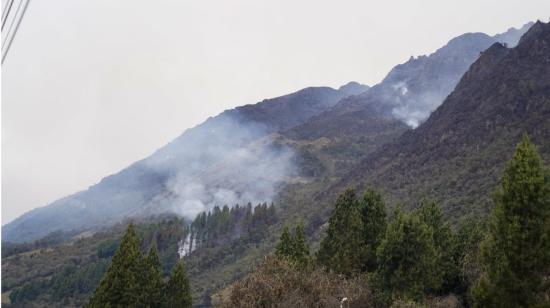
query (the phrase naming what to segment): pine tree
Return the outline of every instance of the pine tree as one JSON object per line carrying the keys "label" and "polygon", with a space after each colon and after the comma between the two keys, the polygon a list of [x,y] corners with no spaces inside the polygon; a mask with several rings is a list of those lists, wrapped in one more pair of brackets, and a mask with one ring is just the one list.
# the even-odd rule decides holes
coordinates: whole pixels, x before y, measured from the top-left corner
{"label": "pine tree", "polygon": [[365,244],[363,238],[363,234],[364,230],[359,203],[354,189],[347,189],[338,198],[332,214],[329,220],[329,224],[326,236],[321,243],[321,246],[317,254],[317,261],[328,268],[340,273],[349,274],[360,271],[363,266],[365,258]]}
{"label": "pine tree", "polygon": [[280,257],[289,257],[292,255],[293,251],[293,240],[289,231],[289,227],[285,226],[282,233],[279,241],[276,247],[276,255]]}
{"label": "pine tree", "polygon": [[192,299],[188,280],[183,261],[181,258],[176,264],[173,270],[172,275],[166,286],[164,295],[165,299],[165,306],[170,308],[175,307],[179,307],[184,308],[192,306]]}
{"label": "pine tree", "polygon": [[310,250],[305,237],[302,222],[295,227],[293,240],[292,243],[292,258],[302,265],[306,265],[309,261],[310,255]]}
{"label": "pine tree", "polygon": [[427,225],[431,230],[433,237],[433,242],[435,250],[435,264],[437,276],[433,278],[438,280],[439,290],[433,290],[443,294],[449,292],[459,284],[458,278],[459,274],[459,269],[453,254],[453,247],[455,239],[450,227],[443,219],[443,213],[441,209],[435,202],[426,199],[421,202],[420,206],[416,212],[421,222]]}
{"label": "pine tree", "polygon": [[113,307],[118,306],[125,307],[138,306],[140,301],[140,295],[142,291],[142,272],[144,260],[139,248],[139,240],[132,223],[128,227],[114,256],[108,270],[103,277],[98,287],[95,291],[90,300],[88,307],[104,307],[109,306]]}
{"label": "pine tree", "polygon": [[298,264],[303,266],[308,264],[310,256],[310,251],[309,246],[306,241],[304,233],[302,224],[301,223],[296,226],[294,230],[294,234],[290,234],[288,227],[286,225],[283,229],[283,232],[278,243],[276,247],[276,255],[281,258],[285,258]]}
{"label": "pine tree", "polygon": [[361,201],[361,211],[364,229],[364,233],[363,235],[366,246],[366,258],[364,266],[364,269],[371,272],[375,270],[377,266],[376,261],[376,251],[385,234],[387,223],[387,216],[385,210],[385,204],[380,193],[372,189],[367,189]]}
{"label": "pine tree", "polygon": [[406,300],[422,301],[426,294],[437,286],[438,281],[435,266],[435,251],[432,230],[425,224],[421,222],[417,215],[408,215],[397,209],[394,221],[388,225],[385,236],[377,250],[378,268],[374,276],[374,283],[378,290],[377,295],[382,303],[387,304],[398,298]]}
{"label": "pine tree", "polygon": [[459,268],[459,277],[457,286],[454,288],[453,293],[460,295],[462,295],[471,306],[471,289],[478,277],[477,277],[479,269],[479,246],[485,235],[486,227],[486,223],[485,218],[477,217],[468,217],[461,220],[458,226],[455,237],[455,242],[453,246],[453,257]]}
{"label": "pine tree", "polygon": [[157,252],[156,245],[153,245],[150,250],[147,259],[145,260],[144,283],[144,292],[142,293],[143,297],[141,301],[145,307],[159,307],[162,303],[162,294],[164,285],[160,271],[161,265]]}
{"label": "pine tree", "polygon": [[504,171],[500,186],[495,193],[494,200],[495,205],[492,212],[488,233],[481,246],[482,266],[484,273],[474,290],[475,305],[479,307],[532,307],[548,305],[548,294],[550,285],[548,279],[550,272],[550,177],[544,168],[540,156],[525,135],[523,139],[518,145],[512,159],[508,163]]}

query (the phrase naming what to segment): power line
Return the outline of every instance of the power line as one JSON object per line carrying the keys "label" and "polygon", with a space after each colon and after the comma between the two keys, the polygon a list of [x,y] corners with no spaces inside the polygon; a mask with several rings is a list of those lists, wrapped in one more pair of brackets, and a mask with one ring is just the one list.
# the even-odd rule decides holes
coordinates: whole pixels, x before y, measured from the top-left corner
{"label": "power line", "polygon": [[7,20],[7,16],[8,17],[13,4],[14,0],[8,0],[5,7],[4,8],[2,18],[2,24],[1,29],[3,30]]}
{"label": "power line", "polygon": [[[13,33],[9,39],[4,53],[2,54],[2,58],[1,63],[3,64],[6,57],[15,37],[21,23],[31,0],[27,0],[23,8],[23,10],[16,24],[16,26]],[[15,20],[17,16],[17,12],[18,12],[21,6],[21,5],[24,0],[21,0],[21,1],[15,14],[14,19]],[[13,20],[8,31],[7,36],[10,32],[13,25]],[[3,47],[5,43],[6,42],[4,42]]]}
{"label": "power line", "polygon": [[[25,0],[20,0],[20,1],[14,14],[13,19],[12,17],[8,30],[4,33],[6,33],[5,37],[2,42],[2,48],[3,50],[6,45],[6,41],[7,42],[10,36],[11,31],[15,23],[16,23],[17,17],[22,5]],[[5,16],[8,17],[10,16]]]}

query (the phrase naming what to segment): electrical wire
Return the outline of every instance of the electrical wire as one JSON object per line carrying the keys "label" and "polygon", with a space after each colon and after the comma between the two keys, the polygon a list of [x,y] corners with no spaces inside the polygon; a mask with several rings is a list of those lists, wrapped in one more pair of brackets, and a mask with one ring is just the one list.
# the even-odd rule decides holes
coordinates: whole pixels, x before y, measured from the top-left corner
{"label": "electrical wire", "polygon": [[[18,5],[13,17],[10,22],[8,30],[5,32],[6,34],[3,40],[2,41],[2,48],[3,50],[6,45],[6,41],[7,42],[10,36],[11,31],[14,25],[15,24],[16,24],[17,17],[22,5],[25,0],[21,0]],[[4,30],[3,28],[2,31]]]}
{"label": "electrical wire", "polygon": [[8,17],[13,4],[14,0],[8,0],[5,7],[4,8],[2,18],[2,22],[1,29],[3,30],[7,20],[7,16]]}
{"label": "electrical wire", "polygon": [[[2,47],[6,46],[4,53],[2,55],[1,63],[3,64],[10,48],[16,35],[22,20],[25,14],[29,4],[31,0],[27,0],[24,5],[23,10],[17,22],[13,33],[10,38],[9,36],[9,41],[7,36],[6,39],[9,42],[5,46],[5,40]],[[15,20],[18,12],[24,0],[21,0],[21,1],[16,12],[14,18],[14,22]],[[7,33],[8,36],[11,31],[12,27],[14,23],[13,20]]]}

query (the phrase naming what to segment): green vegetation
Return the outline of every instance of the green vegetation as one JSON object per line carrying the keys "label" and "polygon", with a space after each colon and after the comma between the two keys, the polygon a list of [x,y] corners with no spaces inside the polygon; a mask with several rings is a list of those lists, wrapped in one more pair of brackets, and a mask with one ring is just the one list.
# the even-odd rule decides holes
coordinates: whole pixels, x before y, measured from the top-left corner
{"label": "green vegetation", "polygon": [[479,282],[474,291],[475,302],[477,307],[540,307],[550,304],[549,299],[550,284],[548,280],[550,272],[550,177],[547,170],[543,168],[541,159],[528,138],[524,138],[518,146],[512,160],[507,164],[501,184],[494,197],[495,206],[492,213],[488,233],[481,246],[481,266],[483,273]]}
{"label": "green vegetation", "polygon": [[279,242],[276,247],[276,256],[298,263],[303,266],[308,264],[310,260],[310,248],[306,241],[304,233],[302,224],[299,224],[294,231],[294,235],[291,235],[287,227],[285,226]]}
{"label": "green vegetation", "polygon": [[[367,188],[360,199],[353,189],[345,190],[337,199],[327,225],[321,213],[293,217],[266,204],[215,208],[209,212],[202,213],[189,225],[175,218],[162,218],[130,227],[122,239],[123,224],[108,233],[98,233],[67,242],[54,240],[53,246],[39,244],[10,245],[4,256],[4,295],[9,294],[13,306],[81,306],[89,300],[89,307],[110,305],[159,307],[196,304],[229,307],[247,307],[300,306],[337,307],[343,305],[366,307],[540,307],[549,305],[550,246],[550,175],[527,138],[518,145],[512,160],[508,164],[494,199],[495,206],[488,224],[482,217],[464,218],[454,225],[446,221],[440,206],[431,200],[420,199],[413,211],[406,212],[397,207],[390,216],[381,193]],[[177,254],[178,244],[187,238],[193,249],[185,258],[185,267]],[[263,259],[251,273],[242,270]],[[280,224],[283,217],[285,222],[297,226],[291,229]],[[317,248],[317,253],[312,256],[310,251]]]}
{"label": "green vegetation", "polygon": [[[193,252],[185,257],[194,303],[209,304],[209,294],[216,288],[242,277],[243,270],[254,260],[243,256],[246,251],[255,250],[256,259],[262,256],[269,250],[256,250],[260,244],[271,242],[265,239],[277,233],[270,232],[278,218],[274,205],[265,204],[237,206],[231,209],[224,207],[200,214],[193,223],[193,228],[181,219],[170,216],[150,217],[135,221],[136,232],[141,240],[140,251],[145,254],[156,245],[160,267],[160,274],[163,280],[168,276],[179,258],[178,249],[180,242],[193,232],[203,234],[204,242],[195,240]],[[10,298],[13,306],[63,307],[72,306],[81,306],[87,303],[91,294],[98,286],[102,277],[121,242],[121,236],[128,223],[123,223],[101,232],[81,234],[76,238],[67,234],[56,233],[44,240],[26,244],[9,244],[3,247],[3,279],[2,290],[5,299]],[[198,224],[204,217],[206,222],[201,229]],[[229,213],[227,220],[219,219]],[[231,228],[222,227],[226,222]]]}
{"label": "green vegetation", "polygon": [[268,205],[264,203],[253,206],[249,203],[243,207],[238,204],[231,208],[226,205],[221,208],[217,205],[210,211],[200,213],[192,223],[190,229],[190,242],[193,250],[198,247],[213,247],[223,245],[233,240],[243,237],[249,237],[253,242],[265,237],[266,227],[276,222],[277,218],[274,204]]}
{"label": "green vegetation", "polygon": [[[9,248],[23,252],[12,254],[2,259],[2,292],[9,295],[12,306],[62,307],[73,306],[83,306],[88,300],[92,292],[97,288],[111,261],[121,241],[121,236],[128,223],[122,223],[102,232],[81,234],[78,238],[59,242],[51,246],[44,246],[33,243],[19,245],[11,244]],[[162,262],[161,276],[166,276],[175,264],[178,258],[177,249],[179,240],[185,236],[186,224],[180,219],[173,217],[155,217],[140,221],[135,225],[136,233],[141,239],[140,250],[145,252],[154,246],[158,247],[158,257]],[[30,246],[35,249],[28,250]]]}
{"label": "green vegetation", "polygon": [[383,239],[387,226],[387,217],[385,208],[385,204],[380,193],[372,189],[367,189],[362,200],[361,206],[361,210],[364,232],[363,236],[365,243],[366,256],[363,269],[371,272],[377,268],[377,261],[376,252],[378,247]]}
{"label": "green vegetation", "polygon": [[[183,261],[184,260],[179,260],[174,269],[172,276],[168,282],[164,294],[165,300],[165,304],[160,306],[172,307],[191,307],[192,301],[189,284]],[[150,305],[150,307],[160,307],[154,305]]]}
{"label": "green vegetation", "polygon": [[384,203],[381,194],[371,189],[367,189],[362,199],[358,200],[354,189],[349,189],[342,193],[336,202],[335,208],[329,220],[329,225],[326,238],[321,242],[321,246],[317,254],[317,258],[320,263],[337,272],[349,275],[356,272],[375,269],[377,265],[376,252],[386,230],[387,220]]}
{"label": "green vegetation", "polygon": [[[303,306],[312,305],[312,298],[321,299],[314,304],[319,307],[337,307],[346,298],[350,306],[375,307],[458,307],[462,306],[493,307],[545,307],[550,305],[550,285],[548,281],[550,269],[550,176],[529,139],[525,138],[517,147],[512,160],[508,164],[502,179],[502,186],[495,195],[495,207],[487,230],[483,221],[469,218],[462,220],[454,230],[443,218],[442,210],[434,201],[422,200],[415,211],[406,214],[398,207],[388,223],[386,216],[384,202],[378,193],[370,189],[366,191],[362,201],[358,201],[354,190],[350,189],[343,192],[336,201],[325,236],[312,267],[293,262],[293,237],[285,226],[276,250],[276,258],[270,257],[245,278],[217,294],[222,306],[241,307]],[[337,290],[328,281],[336,281],[343,287]],[[366,252],[375,251],[376,261]]]}
{"label": "green vegetation", "polygon": [[87,306],[91,308],[96,307],[191,307],[191,297],[188,280],[185,272],[182,259],[177,262],[172,276],[165,286],[160,275],[160,264],[156,250],[156,246],[152,246],[148,257],[144,258],[139,248],[140,242],[133,225],[130,224],[125,233],[108,269],[91,298]]}
{"label": "green vegetation", "polygon": [[317,254],[317,260],[322,264],[338,273],[351,274],[363,267],[365,256],[364,225],[362,219],[360,205],[354,190],[348,189],[338,197],[333,213],[330,218],[326,237],[321,243],[320,249]]}

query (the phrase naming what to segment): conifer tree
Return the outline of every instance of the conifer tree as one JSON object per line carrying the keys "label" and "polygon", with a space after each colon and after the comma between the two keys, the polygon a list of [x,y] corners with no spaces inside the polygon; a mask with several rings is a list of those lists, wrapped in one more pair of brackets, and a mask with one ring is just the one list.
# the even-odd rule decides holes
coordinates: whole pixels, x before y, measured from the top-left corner
{"label": "conifer tree", "polygon": [[421,222],[427,225],[431,230],[435,252],[435,264],[437,277],[433,278],[439,280],[440,289],[435,291],[442,293],[448,292],[458,285],[459,271],[458,265],[455,261],[453,253],[453,247],[455,239],[450,227],[444,220],[441,208],[433,201],[423,199],[420,206],[416,212]]}
{"label": "conifer tree", "polygon": [[398,298],[406,300],[422,301],[427,293],[437,287],[438,280],[435,266],[435,252],[432,231],[427,225],[421,222],[417,215],[408,215],[397,209],[394,221],[388,225],[385,236],[377,250],[378,266],[374,279],[381,302],[387,304]]}
{"label": "conifer tree", "polygon": [[91,298],[88,307],[104,307],[109,306],[114,307],[119,306],[124,307],[139,306],[140,302],[140,295],[143,290],[142,285],[142,272],[144,260],[139,248],[139,240],[134,228],[133,224],[130,224],[126,231],[107,271]]}
{"label": "conifer tree", "polygon": [[276,247],[276,254],[278,257],[282,257],[295,262],[301,265],[305,265],[309,262],[310,254],[309,256],[310,251],[309,246],[306,241],[304,233],[302,224],[301,223],[296,226],[294,230],[294,234],[290,234],[288,227],[286,225],[283,229],[283,232],[278,243]]}
{"label": "conifer tree", "polygon": [[363,267],[365,256],[365,246],[363,234],[364,230],[359,203],[354,189],[347,189],[338,197],[332,214],[329,220],[329,224],[326,236],[321,243],[321,246],[317,254],[317,261],[328,268],[340,273],[349,274],[358,271]]}
{"label": "conifer tree", "polygon": [[288,257],[292,255],[293,251],[293,241],[289,231],[289,227],[285,226],[282,233],[279,241],[276,247],[276,255],[280,257]]}
{"label": "conifer tree", "polygon": [[373,271],[377,268],[376,261],[376,251],[385,234],[387,223],[387,217],[385,209],[385,204],[380,193],[372,189],[367,189],[361,201],[361,213],[363,222],[364,232],[363,236],[366,246],[366,257],[364,267],[365,270],[369,271]]}
{"label": "conifer tree", "polygon": [[145,261],[144,282],[144,289],[142,302],[144,307],[159,307],[162,303],[162,293],[164,287],[162,277],[160,272],[161,264],[157,252],[156,245],[153,245],[150,250],[148,255]]}
{"label": "conifer tree", "polygon": [[310,255],[310,250],[305,237],[302,223],[300,223],[295,227],[294,234],[292,245],[292,258],[302,265],[306,265],[309,261]]}
{"label": "conifer tree", "polygon": [[494,200],[495,205],[492,211],[488,233],[481,246],[482,266],[484,273],[474,290],[474,298],[476,307],[535,307],[548,305],[550,265],[550,177],[544,168],[540,156],[526,135],[518,145],[512,159],[508,163],[504,171],[500,186],[495,193]]}
{"label": "conifer tree", "polygon": [[478,277],[477,277],[479,269],[479,245],[484,238],[486,229],[486,222],[485,218],[479,217],[468,217],[461,220],[458,226],[455,236],[455,242],[453,246],[453,257],[458,266],[459,272],[458,283],[452,292],[463,296],[463,297],[471,306],[471,289]]}
{"label": "conifer tree", "polygon": [[165,306],[170,308],[175,307],[187,308],[192,306],[192,299],[188,280],[183,261],[181,258],[176,264],[173,270],[172,275],[166,286],[164,295],[165,299]]}

